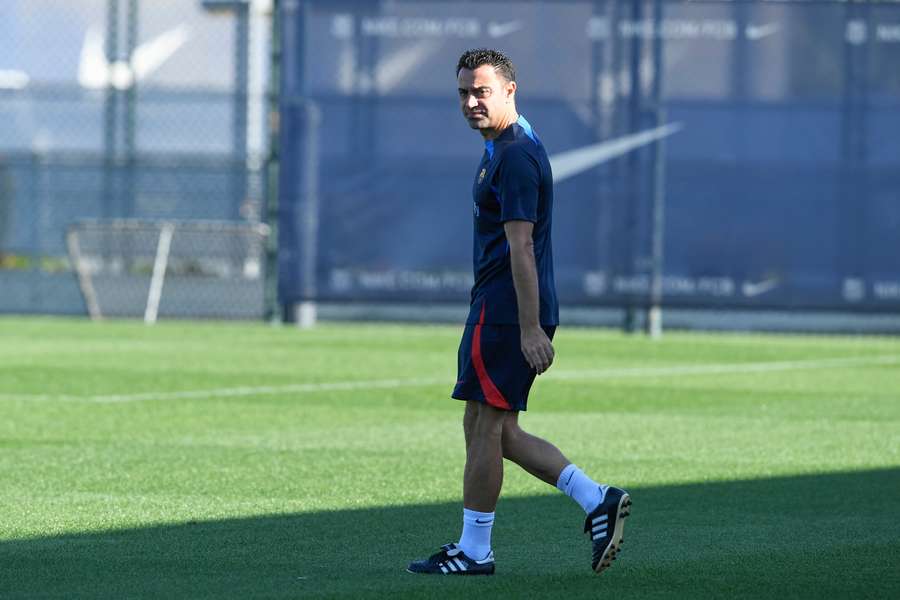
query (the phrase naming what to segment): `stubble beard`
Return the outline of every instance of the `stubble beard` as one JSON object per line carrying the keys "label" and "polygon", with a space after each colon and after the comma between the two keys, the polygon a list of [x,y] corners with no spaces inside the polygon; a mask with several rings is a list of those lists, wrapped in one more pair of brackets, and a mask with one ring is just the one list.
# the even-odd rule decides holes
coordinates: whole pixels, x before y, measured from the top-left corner
{"label": "stubble beard", "polygon": [[471,129],[478,130],[489,129],[491,125],[490,122],[486,115],[482,115],[475,118],[471,118],[467,117],[466,120],[469,125]]}

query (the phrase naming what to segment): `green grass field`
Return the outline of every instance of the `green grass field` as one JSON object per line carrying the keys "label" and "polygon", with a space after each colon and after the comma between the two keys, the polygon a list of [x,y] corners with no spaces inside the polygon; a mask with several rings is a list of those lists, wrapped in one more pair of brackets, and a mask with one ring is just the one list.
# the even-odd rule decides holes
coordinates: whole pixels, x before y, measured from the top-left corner
{"label": "green grass field", "polygon": [[601,577],[590,572],[588,542],[581,532],[582,512],[572,501],[508,464],[494,532],[498,569],[494,578],[431,578],[406,574],[405,564],[458,537],[461,518],[462,403],[450,399],[460,327],[326,324],[310,332],[254,324],[105,322],[57,319],[1,318],[0,323],[0,598],[428,598],[467,597],[702,598],[900,598],[900,338],[671,334],[657,342],[603,330],[561,328],[556,338],[557,362],[535,385],[523,426],[550,439],[596,479],[628,488],[635,502],[621,559]]}

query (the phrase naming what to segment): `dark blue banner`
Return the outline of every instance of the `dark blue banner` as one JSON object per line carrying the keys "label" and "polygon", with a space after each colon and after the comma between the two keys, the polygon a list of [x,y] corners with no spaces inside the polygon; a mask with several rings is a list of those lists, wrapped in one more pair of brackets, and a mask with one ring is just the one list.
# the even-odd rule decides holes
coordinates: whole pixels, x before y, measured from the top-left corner
{"label": "dark blue banner", "polygon": [[[455,64],[463,50],[485,45],[508,53],[518,67],[517,107],[535,128],[550,153],[555,177],[554,255],[562,304],[643,305],[649,301],[655,235],[663,234],[663,302],[670,306],[900,310],[900,29],[900,6],[894,3],[792,2],[486,2],[476,4],[448,2],[338,2],[282,1],[280,236],[280,299],[285,303],[314,300],[466,301],[471,279],[471,182],[484,145],[463,121],[456,99]],[[654,230],[655,202],[664,202],[663,229]]]}

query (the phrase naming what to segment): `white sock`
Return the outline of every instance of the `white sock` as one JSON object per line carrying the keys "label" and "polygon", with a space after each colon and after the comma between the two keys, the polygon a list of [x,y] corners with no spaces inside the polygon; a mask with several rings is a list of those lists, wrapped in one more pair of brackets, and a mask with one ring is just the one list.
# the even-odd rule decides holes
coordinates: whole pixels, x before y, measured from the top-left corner
{"label": "white sock", "polygon": [[578,503],[587,514],[593,511],[604,499],[608,485],[601,485],[591,479],[573,464],[569,464],[561,471],[557,484],[557,488]]}
{"label": "white sock", "polygon": [[463,525],[462,535],[458,544],[466,556],[475,560],[481,560],[487,557],[491,550],[491,534],[494,521],[494,512],[481,512],[464,508]]}

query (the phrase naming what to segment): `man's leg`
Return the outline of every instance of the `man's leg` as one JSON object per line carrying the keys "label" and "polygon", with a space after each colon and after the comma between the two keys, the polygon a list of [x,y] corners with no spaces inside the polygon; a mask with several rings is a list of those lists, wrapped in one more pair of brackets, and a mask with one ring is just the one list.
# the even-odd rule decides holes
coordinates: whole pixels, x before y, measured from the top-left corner
{"label": "man's leg", "polygon": [[506,417],[512,413],[473,401],[467,401],[466,415],[478,409],[469,431],[467,442],[467,455],[464,473],[464,487],[463,500],[465,508],[485,512],[494,512],[502,485],[503,467],[502,436]]}
{"label": "man's leg", "polygon": [[504,457],[516,463],[532,475],[559,489],[578,503],[586,513],[585,530],[591,537],[593,550],[591,564],[596,573],[600,573],[611,565],[621,547],[623,532],[623,519],[630,514],[631,501],[629,495],[623,490],[596,483],[573,464],[552,444],[521,429],[518,424],[518,413],[513,413],[504,421],[502,439]]}
{"label": "man's leg", "polygon": [[518,413],[512,413],[504,422],[502,440],[504,458],[516,463],[526,471],[537,478],[551,485],[556,486],[561,472],[571,463],[557,447],[545,440],[530,434],[521,429],[518,423]]}
{"label": "man's leg", "polygon": [[459,544],[466,555],[478,560],[490,555],[490,540],[496,504],[502,486],[503,470],[502,438],[504,421],[511,413],[474,401],[467,401],[464,423],[467,454],[464,476],[463,494],[464,508],[463,529]]}
{"label": "man's leg", "polygon": [[595,509],[603,500],[607,486],[598,484],[586,475],[566,458],[557,447],[545,440],[530,434],[521,429],[518,423],[518,413],[513,413],[504,423],[502,440],[504,457],[516,463],[529,473],[547,483],[556,487],[572,498],[588,513]]}
{"label": "man's leg", "polygon": [[442,546],[440,551],[427,559],[412,562],[407,570],[414,573],[452,574],[475,574],[488,575],[494,573],[494,561],[490,543],[495,508],[502,483],[503,469],[502,440],[504,421],[509,413],[469,400],[466,404],[463,422],[467,454],[463,483],[464,493],[463,530],[458,543]]}

